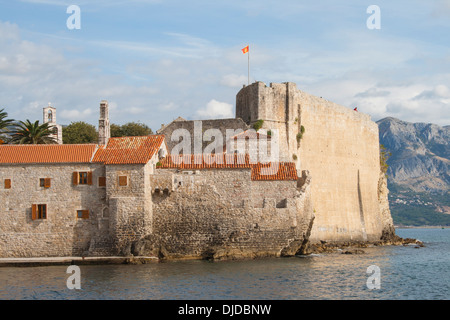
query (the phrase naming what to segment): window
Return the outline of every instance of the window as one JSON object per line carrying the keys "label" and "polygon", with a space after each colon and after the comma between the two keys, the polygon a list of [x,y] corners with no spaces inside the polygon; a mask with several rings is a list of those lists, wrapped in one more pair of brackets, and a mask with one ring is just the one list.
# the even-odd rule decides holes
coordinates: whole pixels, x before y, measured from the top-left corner
{"label": "window", "polygon": [[127,186],[128,184],[128,177],[126,176],[119,176],[119,186]]}
{"label": "window", "polygon": [[51,179],[49,178],[41,178],[40,181],[40,187],[49,188],[50,188],[51,184]]}
{"label": "window", "polygon": [[45,204],[33,204],[32,207],[32,220],[41,219],[47,219],[47,205]]}
{"label": "window", "polygon": [[73,185],[92,185],[92,173],[91,171],[87,172],[85,171],[83,172],[73,172]]}
{"label": "window", "polygon": [[106,187],[106,177],[99,177],[98,180],[98,186],[101,187]]}
{"label": "window", "polygon": [[82,219],[88,219],[89,217],[89,210],[77,210],[77,218]]}
{"label": "window", "polygon": [[5,179],[4,182],[4,188],[6,189],[10,189],[11,187],[11,179]]}
{"label": "window", "polygon": [[79,172],[79,184],[88,184],[88,173],[86,172]]}

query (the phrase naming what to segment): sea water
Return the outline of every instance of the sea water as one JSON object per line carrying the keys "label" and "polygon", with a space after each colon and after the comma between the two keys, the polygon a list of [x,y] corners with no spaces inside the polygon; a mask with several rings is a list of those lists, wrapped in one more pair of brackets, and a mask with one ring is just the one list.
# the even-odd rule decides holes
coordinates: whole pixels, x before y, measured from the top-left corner
{"label": "sea water", "polygon": [[[69,276],[66,266],[0,268],[0,299],[27,299],[34,300],[67,299],[124,299],[128,300],[145,299],[195,300],[204,299],[224,300],[231,299],[240,300],[255,299],[260,300],[337,299],[368,299],[395,300],[399,299],[428,300],[441,300],[450,298],[450,228],[424,229],[397,229],[397,234],[404,238],[415,238],[424,242],[425,247],[417,247],[413,245],[364,248],[365,254],[344,254],[340,252],[299,257],[217,262],[199,261],[166,262],[141,265],[108,265],[80,266],[80,279],[81,289],[68,289],[67,282]],[[374,268],[378,270],[378,274],[371,272]],[[378,289],[373,287],[373,283],[378,284]],[[372,281],[376,275],[378,281]]]}

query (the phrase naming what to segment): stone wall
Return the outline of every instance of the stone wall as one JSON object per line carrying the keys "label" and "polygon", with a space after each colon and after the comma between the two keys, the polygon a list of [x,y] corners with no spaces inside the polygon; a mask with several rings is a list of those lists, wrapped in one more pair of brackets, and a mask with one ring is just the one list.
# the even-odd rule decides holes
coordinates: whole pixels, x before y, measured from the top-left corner
{"label": "stone wall", "polygon": [[[267,86],[260,81],[242,89],[236,96],[236,116],[241,118],[250,125],[260,119],[264,120],[263,129],[279,129],[281,160],[295,161],[298,170],[309,170],[313,179],[311,196],[314,206],[315,218],[310,240],[345,241],[355,240],[368,241],[379,240],[390,215],[389,208],[380,209],[381,201],[379,197],[378,187],[380,175],[378,127],[367,115],[309,94],[297,89],[295,83],[271,84]],[[303,126],[305,132],[299,137]]]}
{"label": "stone wall", "polygon": [[301,191],[297,187],[297,181],[251,181],[251,169],[234,169],[192,170],[179,171],[174,169],[157,169],[156,175],[151,178],[153,189],[153,234],[147,237],[134,245],[134,254],[156,254],[168,258],[212,258],[216,259],[288,255],[296,253],[305,239],[312,216],[312,208],[305,199],[309,194],[305,188]]}
{"label": "stone wall", "polygon": [[[98,186],[98,177],[105,176],[104,166],[93,164],[28,164],[26,165],[0,165],[0,257],[35,257],[74,256],[88,255],[93,237],[103,234],[107,238],[109,227],[109,217],[104,215],[104,209],[106,205],[106,188]],[[92,171],[93,181],[92,185],[73,185],[73,175],[74,171]],[[32,204],[47,204],[47,218],[32,220]],[[89,219],[82,219],[77,217],[77,210],[89,210]],[[40,178],[50,178],[50,188],[40,186]],[[4,189],[4,179],[11,179],[11,189]],[[111,253],[105,247],[104,254]]]}
{"label": "stone wall", "polygon": [[[110,222],[110,234],[114,241],[115,253],[126,255],[130,253],[132,243],[146,235],[152,233],[152,203],[151,196],[150,175],[153,171],[154,161],[150,161],[147,165],[138,164],[134,165],[106,165],[106,175],[108,183],[106,192],[109,202]],[[126,181],[120,181],[125,177]]]}

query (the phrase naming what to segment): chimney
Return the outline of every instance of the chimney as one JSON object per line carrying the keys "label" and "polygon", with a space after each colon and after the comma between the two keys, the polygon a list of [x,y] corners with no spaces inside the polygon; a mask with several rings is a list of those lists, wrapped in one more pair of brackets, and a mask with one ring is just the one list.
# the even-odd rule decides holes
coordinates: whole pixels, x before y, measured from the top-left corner
{"label": "chimney", "polygon": [[110,133],[109,112],[108,103],[105,99],[100,102],[100,108],[99,129],[99,145],[105,145],[107,144],[110,137]]}

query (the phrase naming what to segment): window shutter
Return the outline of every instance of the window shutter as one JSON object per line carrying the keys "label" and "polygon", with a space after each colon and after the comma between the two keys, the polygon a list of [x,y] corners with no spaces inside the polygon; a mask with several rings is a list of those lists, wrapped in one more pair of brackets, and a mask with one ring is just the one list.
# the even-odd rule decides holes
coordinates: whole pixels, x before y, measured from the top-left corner
{"label": "window shutter", "polygon": [[4,184],[5,189],[10,189],[11,187],[11,179],[5,179]]}
{"label": "window shutter", "polygon": [[98,180],[98,186],[101,187],[105,187],[106,185],[106,177],[99,177]]}
{"label": "window shutter", "polygon": [[44,187],[46,188],[50,188],[51,184],[51,178],[45,178],[44,183]]}
{"label": "window shutter", "polygon": [[32,206],[32,220],[36,220],[37,218],[37,206],[38,205],[34,204]]}
{"label": "window shutter", "polygon": [[84,219],[88,219],[89,217],[89,210],[82,210],[82,218]]}
{"label": "window shutter", "polygon": [[73,172],[73,185],[78,185],[78,172]]}
{"label": "window shutter", "polygon": [[128,185],[127,181],[127,179],[128,181],[127,176],[119,176],[119,186],[126,186]]}
{"label": "window shutter", "polygon": [[87,183],[88,185],[92,185],[92,171],[91,171],[87,173]]}

